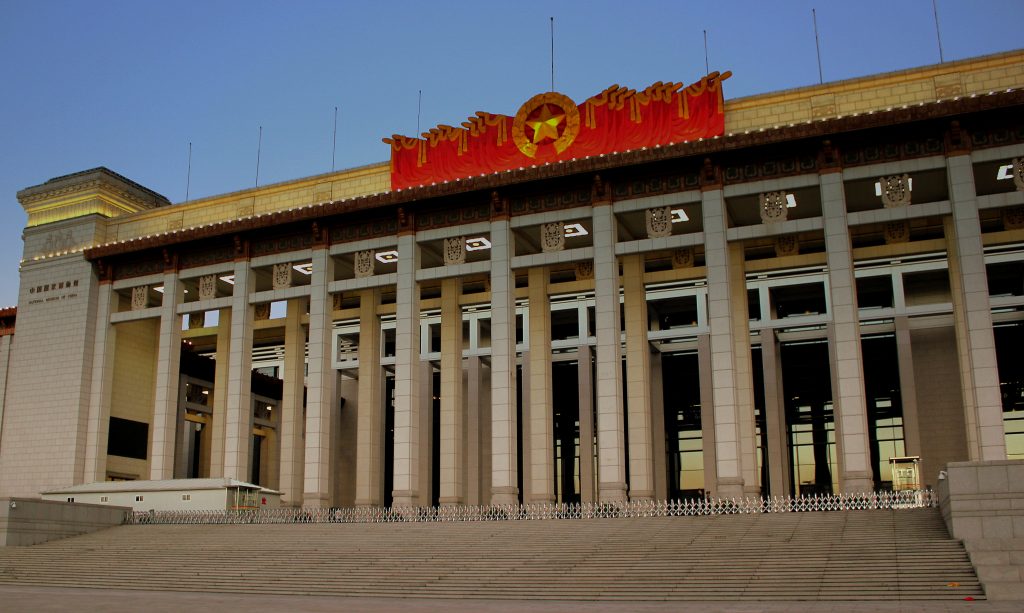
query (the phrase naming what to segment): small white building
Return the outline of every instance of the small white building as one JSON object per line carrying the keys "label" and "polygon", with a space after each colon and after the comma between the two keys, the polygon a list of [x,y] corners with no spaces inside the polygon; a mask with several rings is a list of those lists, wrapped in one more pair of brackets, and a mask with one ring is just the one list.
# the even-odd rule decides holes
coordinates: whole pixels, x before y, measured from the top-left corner
{"label": "small white building", "polygon": [[200,478],[194,479],[115,481],[96,482],[45,491],[40,494],[44,500],[97,504],[130,507],[135,511],[228,510],[248,510],[276,508],[280,505],[281,492],[256,485],[228,478]]}

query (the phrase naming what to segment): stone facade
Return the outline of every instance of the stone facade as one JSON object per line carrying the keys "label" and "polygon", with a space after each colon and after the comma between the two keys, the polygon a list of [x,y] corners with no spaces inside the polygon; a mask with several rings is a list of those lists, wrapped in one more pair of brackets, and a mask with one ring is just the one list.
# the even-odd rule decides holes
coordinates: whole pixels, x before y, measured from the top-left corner
{"label": "stone facade", "polygon": [[[948,461],[1002,461],[1022,451],[1020,400],[999,395],[1024,377],[1001,348],[1014,345],[1024,322],[1024,230],[1003,223],[1004,211],[1024,206],[1024,195],[1005,168],[1024,155],[1021,116],[1024,52],[890,74],[728,102],[725,137],[391,193],[386,163],[176,205],[106,169],[62,177],[19,193],[28,215],[15,342],[0,340],[6,387],[0,412],[0,495],[37,496],[40,491],[104,479],[236,478],[281,490],[283,504],[313,507],[638,500],[704,496],[800,495],[891,487],[889,457],[920,455],[928,486]],[[911,197],[887,207],[885,177],[898,177]],[[69,193],[100,207],[64,206]]]}

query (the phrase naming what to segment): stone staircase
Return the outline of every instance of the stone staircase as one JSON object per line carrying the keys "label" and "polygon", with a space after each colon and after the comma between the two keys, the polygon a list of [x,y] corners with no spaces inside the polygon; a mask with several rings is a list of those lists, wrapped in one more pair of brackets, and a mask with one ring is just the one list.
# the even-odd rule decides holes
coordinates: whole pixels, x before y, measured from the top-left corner
{"label": "stone staircase", "polygon": [[0,584],[159,590],[336,595],[378,597],[595,600],[886,600],[985,598],[977,578],[961,542],[950,539],[936,509],[759,514],[688,517],[382,524],[145,525],[132,525],[34,546],[0,548]]}

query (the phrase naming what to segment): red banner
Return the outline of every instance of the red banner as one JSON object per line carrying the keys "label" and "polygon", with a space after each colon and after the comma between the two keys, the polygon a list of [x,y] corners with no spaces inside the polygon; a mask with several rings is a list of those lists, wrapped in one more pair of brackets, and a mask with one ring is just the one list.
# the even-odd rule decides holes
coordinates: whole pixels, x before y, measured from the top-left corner
{"label": "red banner", "polygon": [[724,133],[724,101],[721,84],[731,73],[713,73],[686,87],[681,83],[656,83],[642,91],[613,86],[577,105],[565,95],[553,92],[536,95],[521,107],[515,117],[478,112],[459,127],[441,125],[417,138],[396,135],[382,140],[391,146],[391,188],[395,190],[426,185],[535,165],[714,137]]}

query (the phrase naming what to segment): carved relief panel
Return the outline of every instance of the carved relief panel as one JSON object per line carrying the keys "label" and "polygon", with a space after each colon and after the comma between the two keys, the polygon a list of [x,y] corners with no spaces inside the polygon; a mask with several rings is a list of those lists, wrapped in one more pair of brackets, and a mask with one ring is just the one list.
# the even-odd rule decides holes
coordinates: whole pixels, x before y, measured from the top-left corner
{"label": "carved relief panel", "polygon": [[759,194],[760,211],[760,215],[762,222],[767,224],[781,222],[786,220],[788,213],[786,195],[785,191],[773,191]]}
{"label": "carved relief panel", "polygon": [[886,244],[900,243],[909,241],[909,222],[905,220],[900,221],[894,221],[886,223],[884,229],[884,236]]}
{"label": "carved relief panel", "polygon": [[290,262],[273,264],[272,277],[272,289],[276,290],[286,289],[292,286],[292,266]]}
{"label": "carved relief panel", "polygon": [[646,226],[648,238],[658,238],[672,235],[671,210],[668,206],[650,209],[645,210]]}
{"label": "carved relief panel", "polygon": [[672,256],[672,265],[673,269],[689,268],[694,266],[695,259],[694,248],[692,247],[687,247],[673,251]]}
{"label": "carved relief panel", "polygon": [[457,236],[459,237],[445,238],[443,242],[443,252],[444,264],[447,266],[461,264],[465,263],[466,259],[466,241],[464,236]]}
{"label": "carved relief panel", "polygon": [[254,320],[259,321],[269,320],[271,311],[271,303],[262,303],[254,305]]}
{"label": "carved relief panel", "polygon": [[199,300],[208,300],[216,298],[216,275],[204,275],[199,278],[198,283],[198,296]]}
{"label": "carved relief panel", "polygon": [[799,238],[795,235],[783,235],[775,238],[775,251],[777,257],[795,255],[799,255]]}
{"label": "carved relief panel", "polygon": [[131,310],[141,310],[149,307],[149,286],[147,285],[132,287],[131,302]]}
{"label": "carved relief panel", "polygon": [[559,222],[546,223],[541,225],[541,242],[543,252],[554,252],[564,250],[565,242],[565,233],[563,223]]}
{"label": "carved relief panel", "polygon": [[881,197],[883,204],[885,208],[895,208],[905,206],[911,204],[911,199],[910,178],[908,174],[879,177]]}
{"label": "carved relief panel", "polygon": [[594,279],[594,265],[592,260],[583,260],[574,263],[575,278],[577,281],[582,280]]}
{"label": "carved relief panel", "polygon": [[356,278],[363,278],[373,276],[374,272],[374,252],[370,250],[357,251],[354,255],[354,274]]}

